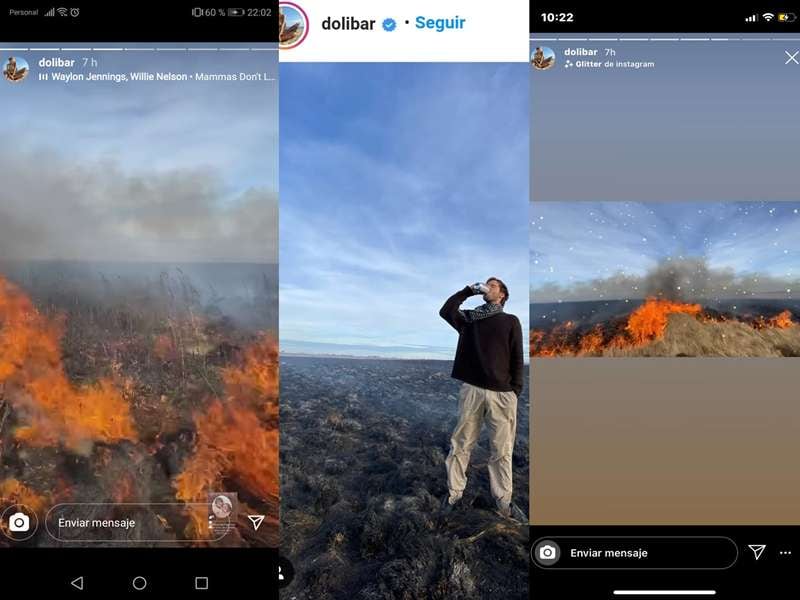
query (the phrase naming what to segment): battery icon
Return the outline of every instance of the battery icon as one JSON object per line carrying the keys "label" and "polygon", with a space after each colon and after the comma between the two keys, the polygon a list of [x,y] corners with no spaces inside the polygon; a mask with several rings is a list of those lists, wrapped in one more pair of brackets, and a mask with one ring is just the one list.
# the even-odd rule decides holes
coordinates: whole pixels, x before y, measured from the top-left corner
{"label": "battery icon", "polygon": [[794,22],[796,19],[796,15],[793,13],[779,13],[778,16],[778,20],[781,22]]}
{"label": "battery icon", "polygon": [[228,11],[228,16],[237,17],[245,16],[245,9],[241,8],[229,8]]}

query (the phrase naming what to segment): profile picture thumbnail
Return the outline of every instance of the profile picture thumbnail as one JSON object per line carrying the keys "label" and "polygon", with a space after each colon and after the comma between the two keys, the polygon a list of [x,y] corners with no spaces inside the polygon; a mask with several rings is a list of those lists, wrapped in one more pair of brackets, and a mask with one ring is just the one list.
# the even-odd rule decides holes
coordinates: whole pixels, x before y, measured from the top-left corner
{"label": "profile picture thumbnail", "polygon": [[308,17],[302,8],[298,5],[292,2],[279,2],[279,49],[289,49],[299,46],[305,39],[308,32]]}
{"label": "profile picture thumbnail", "polygon": [[217,495],[212,502],[212,511],[216,517],[222,519],[230,517],[233,511],[233,506],[231,501],[226,495]]}
{"label": "profile picture thumbnail", "polygon": [[531,63],[534,69],[539,70],[546,70],[551,68],[555,63],[555,53],[550,47],[536,47],[531,56]]}
{"label": "profile picture thumbnail", "polygon": [[6,80],[15,83],[20,82],[29,74],[29,66],[27,62],[24,58],[11,56],[6,61],[3,68],[3,75]]}

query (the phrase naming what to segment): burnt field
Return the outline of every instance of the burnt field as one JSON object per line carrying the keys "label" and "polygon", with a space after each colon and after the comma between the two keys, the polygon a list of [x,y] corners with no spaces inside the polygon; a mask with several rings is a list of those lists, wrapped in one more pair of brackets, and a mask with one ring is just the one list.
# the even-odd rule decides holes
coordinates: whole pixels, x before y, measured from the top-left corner
{"label": "burnt field", "polygon": [[[276,546],[278,537],[277,430],[277,349],[268,287],[269,269],[250,268],[252,294],[226,293],[225,278],[246,272],[243,266],[208,265],[185,269],[153,265],[102,265],[86,263],[4,264],[0,279],[0,508],[20,503],[37,513],[40,529],[23,545],[38,546],[102,544]],[[230,491],[238,494],[237,528],[217,542],[210,539],[205,505],[209,492]],[[136,519],[136,528],[70,530],[57,540],[47,534],[46,514],[59,504],[71,504],[58,514],[67,518]],[[257,512],[267,517],[256,533],[246,516]],[[0,535],[0,547],[11,544]]]}
{"label": "burnt field", "polygon": [[[293,562],[297,575],[282,597],[299,599],[422,599],[527,598],[528,559],[526,549],[529,528],[496,515],[487,475],[488,444],[485,432],[472,454],[463,508],[443,520],[438,515],[440,500],[447,492],[444,462],[449,449],[449,437],[457,419],[459,382],[450,378],[450,361],[283,356],[281,360],[281,553]],[[528,507],[528,413],[527,384],[519,404],[517,439],[514,451],[514,501],[522,507]]]}
{"label": "burnt field", "polygon": [[635,357],[659,356],[672,357],[795,357],[800,355],[800,302],[790,299],[754,298],[690,302],[654,296],[644,299],[530,304],[532,329],[530,333],[531,357],[576,356]]}

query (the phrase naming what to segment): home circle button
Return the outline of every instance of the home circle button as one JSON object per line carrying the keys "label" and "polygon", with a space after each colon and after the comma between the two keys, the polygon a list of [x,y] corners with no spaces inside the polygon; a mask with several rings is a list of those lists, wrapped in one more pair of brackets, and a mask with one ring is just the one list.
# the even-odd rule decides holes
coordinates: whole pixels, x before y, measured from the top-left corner
{"label": "home circle button", "polygon": [[143,591],[147,587],[148,583],[146,578],[142,576],[135,576],[132,581],[132,587],[137,591]]}

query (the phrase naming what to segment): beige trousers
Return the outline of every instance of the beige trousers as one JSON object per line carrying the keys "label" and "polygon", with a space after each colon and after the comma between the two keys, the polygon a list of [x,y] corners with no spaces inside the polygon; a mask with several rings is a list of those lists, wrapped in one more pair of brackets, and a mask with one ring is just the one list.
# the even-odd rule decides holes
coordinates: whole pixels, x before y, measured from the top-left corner
{"label": "beige trousers", "polygon": [[459,419],[451,438],[451,448],[446,463],[450,500],[454,501],[461,497],[466,486],[466,474],[472,449],[477,442],[485,421],[489,431],[490,455],[488,463],[491,492],[499,507],[510,504],[512,493],[512,455],[516,431],[517,397],[513,391],[502,392],[484,389],[464,382],[459,391]]}

